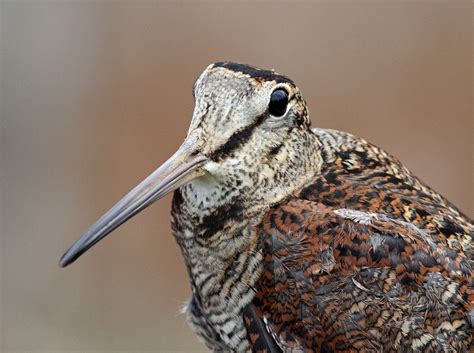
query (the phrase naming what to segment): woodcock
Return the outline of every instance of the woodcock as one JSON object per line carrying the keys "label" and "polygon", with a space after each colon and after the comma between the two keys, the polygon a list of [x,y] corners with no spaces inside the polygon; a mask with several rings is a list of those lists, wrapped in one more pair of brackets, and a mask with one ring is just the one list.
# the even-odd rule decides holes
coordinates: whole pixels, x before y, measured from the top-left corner
{"label": "woodcock", "polygon": [[62,257],[59,266],[66,266],[124,222],[169,192],[174,191],[172,206],[172,228],[189,272],[192,296],[185,308],[191,327],[212,351],[298,352],[466,352],[473,349],[473,222],[448,201],[423,183],[396,159],[383,150],[362,139],[346,133],[327,129],[311,129],[308,109],[299,89],[291,79],[277,73],[231,62],[210,64],[194,85],[195,107],[187,137],[176,153],[97,221]]}

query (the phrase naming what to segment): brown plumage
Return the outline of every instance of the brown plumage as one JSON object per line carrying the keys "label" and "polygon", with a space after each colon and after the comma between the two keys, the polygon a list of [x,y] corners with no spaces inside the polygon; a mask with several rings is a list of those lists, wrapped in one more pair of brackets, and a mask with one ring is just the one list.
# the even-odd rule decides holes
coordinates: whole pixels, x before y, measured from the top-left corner
{"label": "brown plumage", "polygon": [[195,108],[187,137],[177,153],[108,211],[61,259],[60,266],[66,266],[125,221],[173,189],[172,228],[189,272],[192,295],[184,310],[193,329],[212,351],[297,352],[466,352],[472,349],[473,285],[473,223],[444,198],[417,179],[398,161],[383,150],[347,133],[323,129],[311,129],[308,108],[298,88],[292,80],[275,72],[229,62],[211,64],[197,80],[194,88]]}
{"label": "brown plumage", "polygon": [[263,242],[264,271],[256,287],[257,293],[253,304],[260,316],[270,322],[271,328],[287,348],[309,352],[354,351],[395,352],[421,351],[426,352],[456,352],[467,351],[472,339],[468,315],[472,314],[474,295],[472,288],[472,224],[441,196],[422,184],[393,158],[364,141],[341,132],[316,131],[322,141],[341,141],[336,151],[328,150],[327,160],[331,161],[309,185],[269,210],[257,230]]}

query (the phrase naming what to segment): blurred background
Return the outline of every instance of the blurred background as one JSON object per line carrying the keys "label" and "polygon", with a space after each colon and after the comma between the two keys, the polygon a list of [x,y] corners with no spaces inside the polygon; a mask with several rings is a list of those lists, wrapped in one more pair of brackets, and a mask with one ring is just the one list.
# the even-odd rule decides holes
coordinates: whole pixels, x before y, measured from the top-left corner
{"label": "blurred background", "polygon": [[192,85],[202,70],[213,61],[232,60],[278,70],[297,81],[309,105],[314,126],[344,130],[357,134],[393,153],[426,182],[449,199],[468,215],[473,216],[472,166],[472,1],[389,1],[275,2],[110,2],[106,1],[48,2],[5,1],[1,3],[1,134],[0,138],[1,174],[1,277],[0,352],[184,352],[205,351],[178,312],[190,292],[186,271],[169,226],[170,196],[145,210],[67,269],[57,268],[58,258],[86,228],[126,192],[174,152],[183,138],[193,111]]}

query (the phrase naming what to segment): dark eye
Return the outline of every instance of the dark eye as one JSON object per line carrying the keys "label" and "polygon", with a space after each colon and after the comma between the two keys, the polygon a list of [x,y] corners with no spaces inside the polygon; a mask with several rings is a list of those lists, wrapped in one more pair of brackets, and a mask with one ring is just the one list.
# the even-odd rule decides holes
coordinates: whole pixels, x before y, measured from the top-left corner
{"label": "dark eye", "polygon": [[272,93],[269,105],[269,113],[274,116],[279,117],[285,114],[287,108],[288,100],[288,93],[285,89],[281,88],[279,88],[272,92]]}

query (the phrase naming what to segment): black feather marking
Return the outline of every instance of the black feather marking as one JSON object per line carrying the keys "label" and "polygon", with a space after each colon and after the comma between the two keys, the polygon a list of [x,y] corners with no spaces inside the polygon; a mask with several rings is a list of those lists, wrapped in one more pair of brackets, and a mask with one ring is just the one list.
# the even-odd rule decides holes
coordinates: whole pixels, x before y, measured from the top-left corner
{"label": "black feather marking", "polygon": [[209,158],[214,161],[218,161],[228,156],[241,146],[249,141],[254,131],[264,120],[266,115],[262,114],[263,115],[258,116],[255,121],[251,124],[237,131],[222,145],[212,152]]}
{"label": "black feather marking", "polygon": [[232,62],[216,62],[212,67],[222,67],[232,71],[241,73],[249,76],[258,80],[274,81],[278,83],[287,83],[294,84],[292,80],[285,76],[277,73],[273,71],[269,70],[260,69],[249,65]]}
{"label": "black feather marking", "polygon": [[[244,319],[244,323],[247,329],[247,333],[248,339],[252,348],[253,353],[265,351],[269,353],[283,353],[279,346],[278,346],[273,338],[267,330],[265,325],[262,320],[258,316],[253,305],[249,303],[243,310]],[[250,335],[256,335],[257,338],[254,343]]]}

